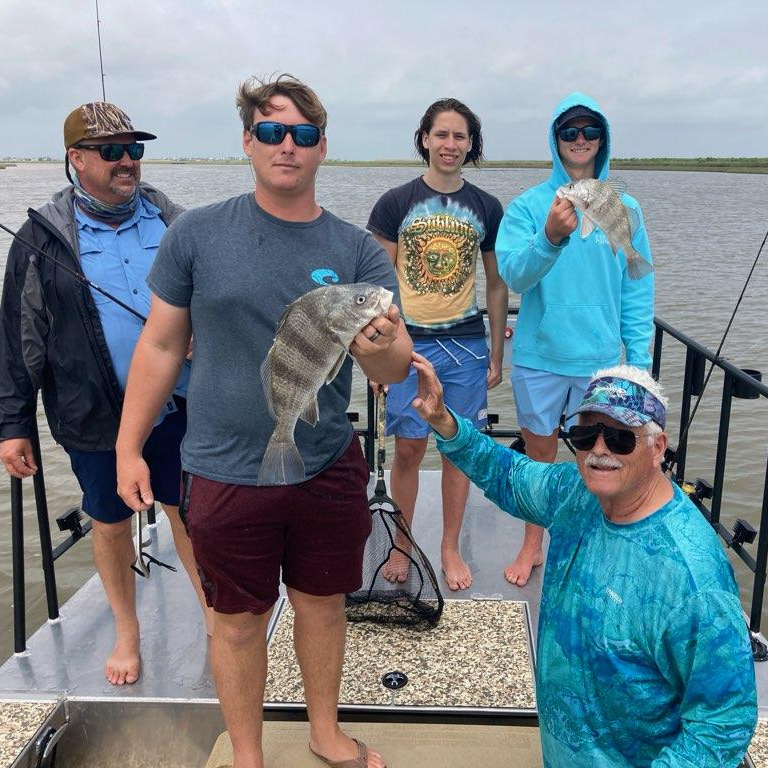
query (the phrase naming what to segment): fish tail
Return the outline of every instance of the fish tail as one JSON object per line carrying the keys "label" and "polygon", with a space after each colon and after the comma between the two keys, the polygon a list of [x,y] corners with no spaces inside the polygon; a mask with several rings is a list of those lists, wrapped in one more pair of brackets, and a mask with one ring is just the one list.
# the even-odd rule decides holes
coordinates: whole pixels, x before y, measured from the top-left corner
{"label": "fish tail", "polygon": [[635,280],[640,279],[654,271],[654,266],[644,258],[635,250],[630,248],[625,251],[627,262],[627,271],[630,279]]}
{"label": "fish tail", "polygon": [[261,464],[257,481],[257,485],[289,485],[299,483],[305,479],[305,467],[298,449],[293,439],[285,439],[273,433],[268,444]]}

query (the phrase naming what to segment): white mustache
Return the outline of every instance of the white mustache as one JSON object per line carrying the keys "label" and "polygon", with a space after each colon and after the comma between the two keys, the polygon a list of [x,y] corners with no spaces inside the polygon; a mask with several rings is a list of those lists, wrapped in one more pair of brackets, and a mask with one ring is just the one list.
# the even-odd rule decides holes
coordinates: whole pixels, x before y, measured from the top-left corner
{"label": "white mustache", "polygon": [[621,462],[612,457],[606,456],[599,456],[592,453],[589,453],[586,458],[585,462],[589,466],[606,469],[618,469],[623,466]]}

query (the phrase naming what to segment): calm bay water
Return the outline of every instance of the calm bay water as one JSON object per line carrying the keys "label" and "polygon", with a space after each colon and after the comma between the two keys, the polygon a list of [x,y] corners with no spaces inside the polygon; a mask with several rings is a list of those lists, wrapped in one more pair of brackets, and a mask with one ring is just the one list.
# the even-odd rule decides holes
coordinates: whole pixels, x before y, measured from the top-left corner
{"label": "calm bay water", "polygon": [[[768,225],[768,176],[677,172],[621,171],[630,193],[642,203],[656,267],[657,315],[710,348],[716,349]],[[729,527],[737,516],[749,519],[757,528],[768,448],[768,403],[761,401],[734,400],[723,503],[723,522]],[[417,168],[367,168],[323,167],[318,178],[319,203],[341,217],[364,227],[371,208],[382,192],[417,175]],[[184,206],[193,207],[244,192],[254,185],[247,165],[215,166],[145,164],[143,177]],[[737,366],[762,370],[768,378],[766,303],[768,296],[768,256],[761,259],[724,347],[724,354]],[[0,170],[0,222],[16,230],[24,222],[27,208],[40,206],[66,183],[62,165],[23,165]],[[691,431],[686,475],[712,479],[722,380],[714,374]],[[43,417],[39,421],[51,519],[79,503],[80,493],[64,451],[52,442]],[[0,475],[0,661],[12,652],[12,600],[9,484]],[[28,510],[25,520],[28,626],[30,632],[45,620],[46,611],[31,483],[24,483]],[[467,170],[467,178],[498,197],[504,207],[523,190],[547,177],[547,172],[536,169]],[[80,543],[57,562],[56,571],[62,604],[93,572],[89,544]],[[684,355],[680,346],[667,339],[661,374],[671,399],[670,430],[674,444],[679,420],[679,395],[683,375]],[[489,410],[500,414],[500,426],[515,427],[514,408],[509,383],[510,353],[506,350],[504,382],[489,394]],[[751,598],[752,574],[733,557],[746,608]],[[355,382],[351,409],[365,412],[365,384],[359,375]],[[3,270],[11,237],[0,231],[0,266]],[[430,451],[423,466],[437,469],[440,460]],[[764,611],[763,631],[768,629],[768,612]],[[510,306],[517,306],[517,296],[510,296]],[[54,544],[63,536],[54,532]]]}

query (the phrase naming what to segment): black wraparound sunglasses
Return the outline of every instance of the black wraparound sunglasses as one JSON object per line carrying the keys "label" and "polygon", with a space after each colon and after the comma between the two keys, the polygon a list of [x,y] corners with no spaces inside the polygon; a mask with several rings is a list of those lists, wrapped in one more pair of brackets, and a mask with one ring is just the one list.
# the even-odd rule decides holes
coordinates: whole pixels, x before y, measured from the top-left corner
{"label": "black wraparound sunglasses", "polygon": [[74,148],[93,150],[98,151],[102,160],[109,162],[116,162],[121,159],[126,151],[132,161],[140,160],[143,156],[145,147],[143,143],[134,142],[132,143],[117,143],[95,144],[77,144]]}
{"label": "black wraparound sunglasses", "polygon": [[587,141],[593,141],[602,137],[603,131],[602,127],[592,126],[587,126],[583,127],[568,127],[559,129],[556,133],[557,137],[564,142],[571,143],[577,140],[579,133],[581,133]]}
{"label": "black wraparound sunglasses", "polygon": [[318,126],[311,124],[297,124],[293,125],[272,121],[265,121],[254,124],[250,129],[250,133],[255,136],[258,141],[266,144],[277,145],[283,142],[287,134],[291,135],[295,145],[299,147],[315,147],[319,142],[322,134]]}
{"label": "black wraparound sunglasses", "polygon": [[610,427],[599,422],[593,425],[576,425],[570,428],[567,434],[568,439],[575,449],[584,451],[591,450],[594,446],[598,436],[602,434],[606,447],[613,453],[620,455],[628,455],[635,450],[638,436],[630,430]]}

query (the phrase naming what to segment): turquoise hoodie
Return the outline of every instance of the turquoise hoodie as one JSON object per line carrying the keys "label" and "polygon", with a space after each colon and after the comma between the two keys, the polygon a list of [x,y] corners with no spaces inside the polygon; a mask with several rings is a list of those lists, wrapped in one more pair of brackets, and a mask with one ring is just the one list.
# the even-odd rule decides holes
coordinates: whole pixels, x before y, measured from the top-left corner
{"label": "turquoise hoodie", "polygon": [[[549,179],[523,193],[510,204],[501,223],[495,247],[500,274],[511,289],[522,296],[513,341],[513,364],[568,376],[590,376],[598,369],[615,365],[620,361],[623,343],[627,363],[647,369],[651,362],[649,347],[653,332],[654,274],[650,274],[639,280],[631,280],[627,273],[625,255],[621,249],[615,257],[603,232],[596,228],[586,239],[582,239],[578,229],[558,246],[552,245],[545,236],[544,226],[557,189],[571,180],[559,156],[553,127],[560,115],[573,106],[585,106],[601,115],[606,129],[605,140],[596,157],[595,170],[597,179],[606,180],[609,174],[610,130],[608,121],[597,103],[582,93],[574,92],[559,103],[553,114],[548,137],[554,165]],[[636,200],[625,193],[621,202],[637,211],[640,223],[632,241],[636,250],[650,262],[650,248],[641,210]]]}

